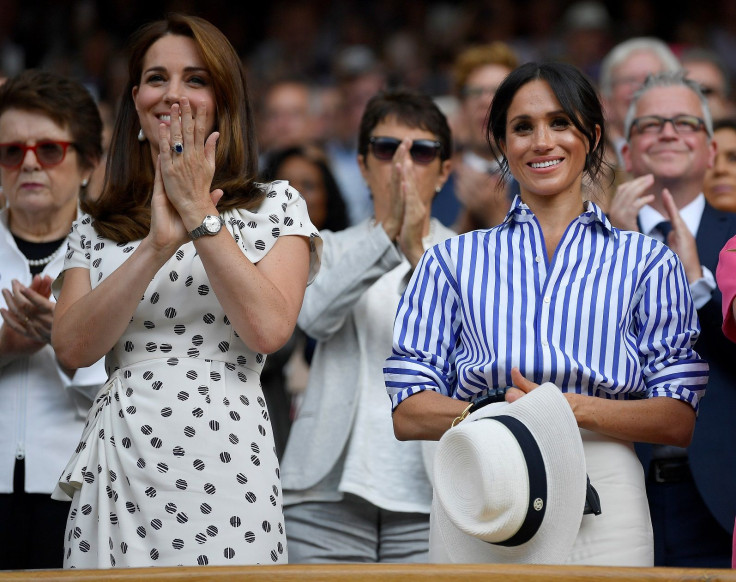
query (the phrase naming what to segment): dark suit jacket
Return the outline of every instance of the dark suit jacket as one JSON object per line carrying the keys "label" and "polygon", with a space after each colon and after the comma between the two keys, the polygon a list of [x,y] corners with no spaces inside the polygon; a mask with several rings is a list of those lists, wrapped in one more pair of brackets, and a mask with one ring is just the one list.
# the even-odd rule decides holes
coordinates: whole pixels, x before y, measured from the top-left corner
{"label": "dark suit jacket", "polygon": [[[699,406],[699,413],[692,442],[688,450],[690,465],[696,485],[707,506],[718,521],[727,531],[733,532],[736,509],[736,345],[728,340],[722,333],[722,294],[717,288],[708,303],[697,311],[702,332],[695,346],[696,351],[709,363],[710,369],[706,393]],[[720,250],[736,232],[736,214],[721,212],[706,203],[699,226],[696,242],[701,264],[715,274]],[[651,457],[651,446],[637,443],[637,451],[646,469]]]}
{"label": "dark suit jacket", "polygon": [[[696,351],[710,364],[709,379],[705,396],[700,404],[693,440],[688,450],[691,468],[697,486],[706,504],[716,518],[727,531],[732,532],[736,515],[736,344],[727,339],[722,332],[722,294],[717,288],[709,302],[698,311],[701,328],[701,334],[695,346]],[[719,253],[728,240],[736,233],[736,214],[721,212],[706,204],[701,220],[696,241],[701,263],[715,274]]]}

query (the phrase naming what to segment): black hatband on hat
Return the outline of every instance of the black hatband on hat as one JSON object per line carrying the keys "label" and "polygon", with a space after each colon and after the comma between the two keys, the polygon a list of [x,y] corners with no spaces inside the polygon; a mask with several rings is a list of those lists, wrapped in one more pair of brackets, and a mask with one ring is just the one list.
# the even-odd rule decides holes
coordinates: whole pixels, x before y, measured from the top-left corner
{"label": "black hatband on hat", "polygon": [[543,521],[547,503],[547,477],[542,454],[532,434],[523,422],[513,417],[505,415],[496,415],[498,416],[485,417],[478,420],[495,420],[504,425],[515,437],[525,458],[529,480],[529,498],[526,516],[520,528],[512,537],[505,541],[494,543],[501,546],[512,547],[521,545],[532,539],[537,532]]}

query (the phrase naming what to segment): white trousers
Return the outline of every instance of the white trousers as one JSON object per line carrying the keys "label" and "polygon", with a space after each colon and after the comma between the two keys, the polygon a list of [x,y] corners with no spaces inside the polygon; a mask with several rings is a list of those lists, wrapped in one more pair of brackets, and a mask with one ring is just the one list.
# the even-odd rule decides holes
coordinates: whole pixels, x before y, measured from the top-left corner
{"label": "white trousers", "polygon": [[653,536],[642,466],[637,457],[632,443],[612,438],[580,428],[584,448],[588,475],[600,498],[602,513],[598,515],[584,515],[580,529],[567,563],[581,565],[616,566],[636,566],[653,567]]}

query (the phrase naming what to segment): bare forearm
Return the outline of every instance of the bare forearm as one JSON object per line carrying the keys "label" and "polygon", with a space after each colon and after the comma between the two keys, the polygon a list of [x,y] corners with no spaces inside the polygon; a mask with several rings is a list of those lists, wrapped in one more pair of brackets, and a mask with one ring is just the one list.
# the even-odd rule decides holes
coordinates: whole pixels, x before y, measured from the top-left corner
{"label": "bare forearm", "polygon": [[396,437],[400,440],[439,440],[446,431],[451,427],[453,420],[461,414],[468,405],[468,402],[455,399],[430,390],[425,390],[409,397],[398,405],[393,414],[393,424]]}
{"label": "bare forearm", "polygon": [[276,244],[284,246],[271,250],[257,266],[247,259],[233,238],[224,232],[219,235],[200,239],[195,243],[214,292],[233,326],[244,343],[252,350],[263,353],[271,353],[283,346],[293,333],[306,286],[309,262],[309,243],[304,237],[288,236]]}
{"label": "bare forearm", "polygon": [[[82,270],[78,273],[67,273],[57,307],[52,332],[52,344],[62,367],[73,369],[91,365],[107,353],[124,332],[151,280],[168,259],[167,254],[157,251],[144,239],[130,258],[94,289],[89,286],[88,271]],[[81,276],[87,276],[87,281],[80,284]],[[86,283],[86,288],[81,287]]]}
{"label": "bare forearm", "polygon": [[[691,440],[695,419],[694,411],[688,403],[665,397],[626,401],[606,399],[576,394],[566,394],[580,427],[628,441],[687,446]],[[423,391],[404,400],[395,410],[393,416],[394,431],[398,440],[437,440],[451,427],[453,420],[463,412],[468,403],[448,397],[432,391]]]}
{"label": "bare forearm", "polygon": [[613,400],[576,394],[566,394],[580,427],[627,441],[674,445],[684,447],[690,443],[695,421],[695,412],[688,403],[671,398],[661,397],[638,400]]}

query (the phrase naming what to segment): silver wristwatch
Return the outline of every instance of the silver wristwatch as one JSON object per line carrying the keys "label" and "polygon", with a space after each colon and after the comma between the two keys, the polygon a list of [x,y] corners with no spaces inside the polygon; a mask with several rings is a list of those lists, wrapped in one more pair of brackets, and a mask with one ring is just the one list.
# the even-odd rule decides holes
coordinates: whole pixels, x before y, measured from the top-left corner
{"label": "silver wristwatch", "polygon": [[214,235],[218,234],[225,222],[224,218],[219,215],[209,215],[205,216],[201,225],[188,233],[190,238],[194,241],[204,235],[214,236]]}

